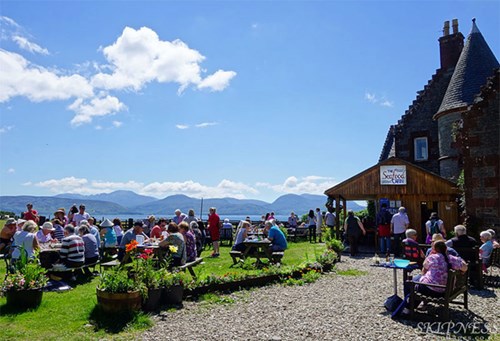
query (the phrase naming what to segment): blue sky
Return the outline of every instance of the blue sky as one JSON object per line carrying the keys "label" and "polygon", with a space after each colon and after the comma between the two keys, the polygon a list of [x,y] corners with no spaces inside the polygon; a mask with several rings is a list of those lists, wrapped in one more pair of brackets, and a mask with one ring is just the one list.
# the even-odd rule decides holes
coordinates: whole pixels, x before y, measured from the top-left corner
{"label": "blue sky", "polygon": [[177,193],[198,197],[224,197],[253,198],[271,201],[285,193],[321,193],[328,188],[377,163],[388,128],[398,120],[439,67],[439,39],[444,21],[458,18],[460,31],[467,37],[473,17],[496,57],[500,50],[500,1],[390,2],[363,1],[202,1],[106,1],[0,1],[0,195],[50,195],[69,192],[89,194],[125,189],[160,198]]}

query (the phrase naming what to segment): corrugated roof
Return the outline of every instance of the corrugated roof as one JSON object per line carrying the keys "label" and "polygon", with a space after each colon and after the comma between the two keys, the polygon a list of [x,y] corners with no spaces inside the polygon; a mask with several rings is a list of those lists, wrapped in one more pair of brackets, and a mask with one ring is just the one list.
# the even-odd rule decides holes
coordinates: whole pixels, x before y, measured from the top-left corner
{"label": "corrugated roof", "polygon": [[440,107],[436,115],[449,110],[461,108],[473,103],[475,95],[479,93],[481,86],[485,84],[488,77],[492,75],[494,69],[499,67],[499,63],[480,32],[475,23],[475,19],[473,19],[472,29],[467,39],[444,97]]}

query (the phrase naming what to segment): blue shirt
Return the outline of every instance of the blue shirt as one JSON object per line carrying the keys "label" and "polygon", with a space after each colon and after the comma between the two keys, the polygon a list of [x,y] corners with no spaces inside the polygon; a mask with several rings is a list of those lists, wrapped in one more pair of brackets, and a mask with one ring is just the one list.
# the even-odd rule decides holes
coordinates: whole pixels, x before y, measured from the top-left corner
{"label": "blue shirt", "polygon": [[287,243],[286,238],[284,234],[277,226],[273,225],[270,229],[268,235],[269,238],[272,239],[272,244],[277,246],[283,249],[284,251],[287,247]]}

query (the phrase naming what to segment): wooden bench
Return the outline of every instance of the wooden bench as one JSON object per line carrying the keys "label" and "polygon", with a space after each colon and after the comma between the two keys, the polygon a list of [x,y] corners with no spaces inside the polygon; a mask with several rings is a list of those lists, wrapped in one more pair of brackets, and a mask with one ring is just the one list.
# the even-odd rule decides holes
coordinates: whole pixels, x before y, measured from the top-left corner
{"label": "wooden bench", "polygon": [[233,265],[235,265],[237,264],[239,260],[244,260],[243,253],[239,251],[231,250],[230,253],[231,258],[232,256],[233,261]]}
{"label": "wooden bench", "polygon": [[454,247],[454,248],[462,259],[468,263],[469,269],[468,271],[469,275],[469,280],[471,285],[480,290],[484,289],[484,281],[482,267],[482,262],[479,256],[479,248],[480,247],[476,246],[471,248],[458,247]]}
{"label": "wooden bench", "polygon": [[280,263],[280,262],[284,255],[284,252],[273,252],[271,258],[273,263]]}
{"label": "wooden bench", "polygon": [[[458,270],[449,269],[446,286],[433,284],[408,281],[410,285],[410,297],[409,302],[410,318],[413,318],[418,305],[416,300],[423,301],[443,306],[443,316],[446,321],[449,320],[449,307],[450,303],[463,305],[466,310],[468,310],[468,272],[463,273]],[[441,297],[433,297],[425,295],[416,290],[416,285],[422,286],[426,286],[430,288],[442,288],[446,290]],[[461,295],[463,295],[463,300],[462,302],[454,300]]]}
{"label": "wooden bench", "polygon": [[85,264],[79,267],[63,268],[55,268],[53,267],[47,270],[48,272],[57,273],[62,273],[73,272],[76,270],[84,270],[84,269],[93,267],[95,268],[100,262],[98,261],[93,263],[87,264]]}
{"label": "wooden bench", "polygon": [[197,277],[193,269],[196,266],[203,263],[203,258],[196,258],[196,260],[185,264],[177,268],[180,270],[184,271],[187,269],[193,278],[196,279]]}

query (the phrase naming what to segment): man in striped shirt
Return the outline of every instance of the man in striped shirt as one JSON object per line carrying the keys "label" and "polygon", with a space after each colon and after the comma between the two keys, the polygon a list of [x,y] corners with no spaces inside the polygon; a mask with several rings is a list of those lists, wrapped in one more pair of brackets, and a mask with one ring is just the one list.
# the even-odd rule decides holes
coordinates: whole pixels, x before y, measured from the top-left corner
{"label": "man in striped shirt", "polygon": [[62,239],[62,244],[60,254],[60,258],[63,263],[69,268],[79,267],[84,265],[85,259],[85,252],[84,243],[83,239],[79,236],[75,234],[75,228],[71,225],[67,225],[64,230],[64,234],[65,238]]}

